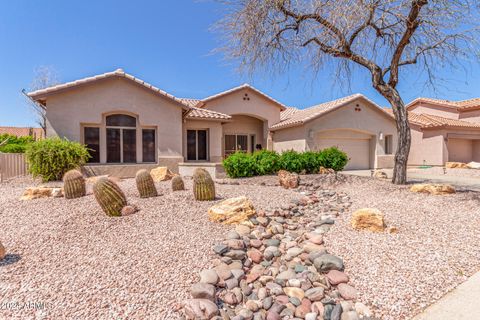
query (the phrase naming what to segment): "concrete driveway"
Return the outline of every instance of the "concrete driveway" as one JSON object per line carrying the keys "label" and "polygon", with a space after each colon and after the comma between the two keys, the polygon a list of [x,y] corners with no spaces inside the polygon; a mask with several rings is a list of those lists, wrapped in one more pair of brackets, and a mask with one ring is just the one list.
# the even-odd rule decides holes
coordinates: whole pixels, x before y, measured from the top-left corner
{"label": "concrete driveway", "polygon": [[[449,184],[456,187],[459,190],[463,190],[480,191],[480,177],[469,177],[446,175],[438,174],[422,173],[417,171],[413,172],[409,169],[407,172],[408,183],[442,183]],[[371,176],[371,170],[348,170],[341,173],[352,175],[363,176]],[[383,169],[382,171],[386,172],[389,178],[392,178],[393,169]]]}

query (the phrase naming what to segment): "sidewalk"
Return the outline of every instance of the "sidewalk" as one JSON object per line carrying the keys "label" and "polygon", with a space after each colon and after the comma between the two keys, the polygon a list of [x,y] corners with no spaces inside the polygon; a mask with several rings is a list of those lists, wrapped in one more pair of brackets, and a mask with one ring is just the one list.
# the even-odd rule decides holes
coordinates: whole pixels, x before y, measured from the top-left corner
{"label": "sidewalk", "polygon": [[[407,174],[408,181],[414,183],[423,183],[427,182],[432,183],[442,183],[451,184],[459,189],[476,191],[480,191],[480,178],[476,177],[469,177],[455,176],[432,174],[423,174],[418,172],[414,172],[408,171]],[[345,174],[363,176],[371,176],[371,170],[349,170],[341,172]],[[392,169],[383,169],[387,174],[389,178],[392,176]]]}
{"label": "sidewalk", "polygon": [[413,318],[413,320],[467,320],[480,319],[480,273],[479,271],[466,281],[444,296],[438,301],[429,307],[420,314]]}

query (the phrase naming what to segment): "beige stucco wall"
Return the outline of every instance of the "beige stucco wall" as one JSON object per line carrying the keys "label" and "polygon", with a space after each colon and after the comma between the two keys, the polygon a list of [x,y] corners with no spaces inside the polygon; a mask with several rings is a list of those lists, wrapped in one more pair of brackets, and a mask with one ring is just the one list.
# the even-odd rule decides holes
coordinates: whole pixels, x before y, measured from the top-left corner
{"label": "beige stucco wall", "polygon": [[192,120],[187,119],[183,126],[183,148],[184,152],[183,155],[186,162],[187,156],[187,129],[202,129],[208,131],[208,146],[209,162],[221,162],[222,158],[222,143],[223,139],[222,132],[222,123],[218,121]]}
{"label": "beige stucco wall", "polygon": [[419,114],[428,114],[454,119],[459,119],[459,112],[454,109],[444,107],[435,105],[433,104],[421,103],[423,104],[418,104],[408,109],[411,112]]}
{"label": "beige stucco wall", "polygon": [[[263,148],[267,148],[268,128],[280,121],[280,117],[281,107],[275,103],[254,91],[248,88],[245,88],[213,99],[206,102],[205,108],[227,114],[232,116],[239,115],[249,116],[263,121],[261,135],[258,128],[254,130],[263,137],[261,139],[257,138],[257,143],[261,143]],[[232,133],[242,133],[240,132],[231,132],[234,128],[235,119],[225,127],[224,133],[228,130]],[[239,129],[245,125],[239,123]],[[248,100],[244,99],[248,97]]]}
{"label": "beige stucco wall", "polygon": [[[223,135],[234,134],[246,134],[249,136],[248,141],[248,150],[251,150],[251,145],[250,136],[253,135],[255,136],[255,144],[262,144],[262,148],[266,148],[266,138],[264,132],[264,121],[250,116],[240,115],[233,115],[231,121],[223,124]],[[222,141],[222,147],[224,150],[224,144]],[[252,147],[255,148],[255,146]]]}
{"label": "beige stucco wall", "polygon": [[448,155],[448,161],[460,162],[467,163],[472,161],[473,149],[473,145],[472,140],[465,139],[461,139],[449,138],[447,143]]}
{"label": "beige stucco wall", "polygon": [[286,129],[278,130],[272,133],[273,141],[273,150],[280,153],[285,151],[292,150],[296,151],[301,152],[306,150],[306,134],[305,129],[302,125],[297,127],[287,128]]}
{"label": "beige stucco wall", "polygon": [[432,130],[422,131],[419,127],[411,125],[411,145],[408,162],[409,165],[429,165],[440,166],[444,164],[446,160],[446,148],[443,133],[439,130]]}
{"label": "beige stucco wall", "polygon": [[[182,110],[181,106],[167,98],[159,96],[152,92],[123,78],[112,78],[96,82],[64,91],[47,97],[47,117],[49,121],[47,135],[65,137],[71,140],[82,142],[82,125],[101,125],[105,122],[103,118],[106,114],[123,113],[137,116],[137,127],[152,127],[157,129],[157,155],[161,164],[163,160],[171,166],[182,160]],[[106,139],[104,130],[100,130],[100,157],[101,163],[106,163]],[[141,144],[137,143],[137,161],[141,161]],[[139,138],[141,131],[137,129],[137,142]]]}
{"label": "beige stucco wall", "polygon": [[473,140],[472,145],[472,161],[479,162],[480,162],[480,140]]}
{"label": "beige stucco wall", "polygon": [[[346,129],[344,130],[357,131],[361,135],[371,135],[370,158],[370,165],[373,169],[377,167],[377,160],[376,155],[385,155],[384,144],[384,140],[379,140],[380,132],[382,132],[384,137],[387,135],[392,135],[393,153],[395,153],[397,142],[397,134],[394,119],[386,114],[377,107],[362,99],[359,99],[345,106],[339,108],[321,117],[306,123],[304,126],[306,131],[306,142],[307,150],[313,150],[315,146],[314,134],[309,134],[309,132],[315,133],[320,131]],[[355,111],[356,106],[360,107],[361,111]]]}

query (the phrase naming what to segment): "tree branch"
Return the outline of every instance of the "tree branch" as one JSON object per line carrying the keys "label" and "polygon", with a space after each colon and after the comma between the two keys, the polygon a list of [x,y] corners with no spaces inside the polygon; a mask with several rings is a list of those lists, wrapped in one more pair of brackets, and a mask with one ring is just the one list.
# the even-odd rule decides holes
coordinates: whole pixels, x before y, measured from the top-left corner
{"label": "tree branch", "polygon": [[405,48],[410,42],[411,38],[420,24],[420,22],[418,19],[420,12],[421,8],[427,4],[428,4],[428,0],[416,0],[412,2],[412,6],[406,21],[406,29],[401,38],[393,54],[392,59],[390,65],[390,73],[389,86],[396,87],[398,80],[398,71],[400,60]]}

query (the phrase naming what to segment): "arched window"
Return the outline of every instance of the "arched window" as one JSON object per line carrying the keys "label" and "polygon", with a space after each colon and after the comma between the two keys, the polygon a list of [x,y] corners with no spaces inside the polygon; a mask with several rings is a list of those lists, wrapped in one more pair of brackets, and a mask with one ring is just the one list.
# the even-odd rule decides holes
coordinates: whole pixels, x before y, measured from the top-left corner
{"label": "arched window", "polygon": [[106,126],[127,127],[136,127],[136,118],[128,115],[122,114],[113,114],[115,115],[110,115],[106,117]]}
{"label": "arched window", "polygon": [[136,144],[136,126],[137,120],[135,117],[123,114],[106,115],[106,127],[107,149],[107,163],[136,163],[136,155],[137,151]]}

